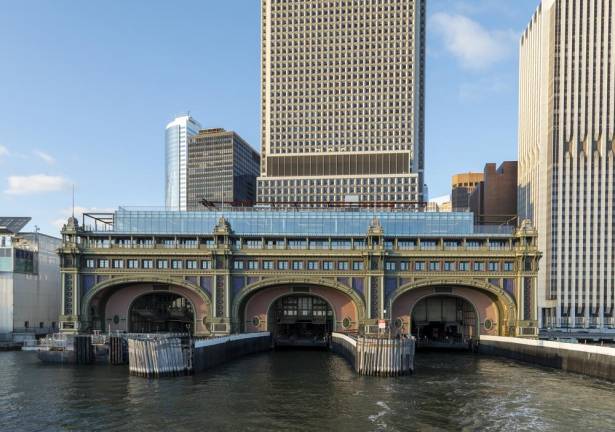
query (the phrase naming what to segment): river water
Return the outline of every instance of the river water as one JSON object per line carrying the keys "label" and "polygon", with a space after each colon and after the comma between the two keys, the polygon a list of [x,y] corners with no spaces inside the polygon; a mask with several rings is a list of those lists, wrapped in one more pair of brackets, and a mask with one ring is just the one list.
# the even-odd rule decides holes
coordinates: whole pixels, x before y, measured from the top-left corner
{"label": "river water", "polygon": [[244,358],[199,375],[151,380],[129,376],[127,368],[116,366],[65,366],[40,364],[33,353],[0,352],[0,431],[159,431],[268,431],[272,430],[309,431],[398,431],[499,430],[564,431],[615,430],[615,384],[552,370],[534,367],[506,360],[457,353],[418,353],[414,376],[389,379],[357,376],[344,359],[324,351],[278,351]]}

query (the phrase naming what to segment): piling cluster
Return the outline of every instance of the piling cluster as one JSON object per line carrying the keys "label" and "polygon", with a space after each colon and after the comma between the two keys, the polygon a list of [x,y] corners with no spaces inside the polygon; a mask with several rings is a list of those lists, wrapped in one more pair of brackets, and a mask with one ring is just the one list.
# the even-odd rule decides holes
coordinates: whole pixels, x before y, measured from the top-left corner
{"label": "piling cluster", "polygon": [[357,352],[356,361],[356,369],[359,374],[366,375],[389,377],[403,375],[413,372],[414,344],[414,339],[398,339],[378,338],[358,337],[356,347]]}
{"label": "piling cluster", "polygon": [[184,350],[180,338],[172,337],[150,337],[146,338],[128,338],[128,344],[129,366],[130,373],[134,375],[148,377],[175,376],[191,373],[192,369],[191,349]]}

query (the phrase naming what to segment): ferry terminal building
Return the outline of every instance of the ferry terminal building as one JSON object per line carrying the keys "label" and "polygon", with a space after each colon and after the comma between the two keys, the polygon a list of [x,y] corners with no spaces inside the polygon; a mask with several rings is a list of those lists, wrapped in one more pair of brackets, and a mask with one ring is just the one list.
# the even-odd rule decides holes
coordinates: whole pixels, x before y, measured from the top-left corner
{"label": "ferry terminal building", "polygon": [[436,341],[456,341],[465,343],[481,334],[536,337],[538,333],[536,311],[536,280],[540,255],[536,246],[536,231],[526,222],[518,229],[507,226],[474,226],[471,213],[437,213],[366,209],[300,210],[234,209],[187,212],[121,208],[111,214],[86,214],[81,223],[71,217],[63,228],[61,255],[62,290],[61,331],[68,333],[99,331],[148,332],[189,332],[198,337],[270,330],[279,343],[322,339],[332,331],[368,334],[379,333],[379,321],[392,335],[405,334]]}

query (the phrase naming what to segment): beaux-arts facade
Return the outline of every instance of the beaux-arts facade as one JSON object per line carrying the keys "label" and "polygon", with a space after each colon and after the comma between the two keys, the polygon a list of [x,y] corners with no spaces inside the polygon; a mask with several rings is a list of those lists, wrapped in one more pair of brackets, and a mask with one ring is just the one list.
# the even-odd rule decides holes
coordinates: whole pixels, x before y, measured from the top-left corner
{"label": "beaux-arts facade", "polygon": [[[64,227],[61,253],[62,292],[61,330],[65,332],[156,330],[182,321],[182,310],[189,309],[187,328],[197,336],[271,330],[271,306],[281,298],[301,293],[322,299],[330,306],[334,330],[371,333],[378,332],[378,320],[384,320],[392,332],[409,334],[416,323],[415,307],[421,300],[438,297],[462,299],[472,305],[475,316],[470,334],[536,336],[536,279],[540,255],[536,247],[536,231],[527,224],[514,231],[507,227],[491,228],[492,233],[481,233],[472,225],[471,214],[450,213],[283,211],[140,212],[120,209],[101,227],[82,226],[72,217]],[[156,295],[160,299],[170,298],[163,322],[156,321]]]}

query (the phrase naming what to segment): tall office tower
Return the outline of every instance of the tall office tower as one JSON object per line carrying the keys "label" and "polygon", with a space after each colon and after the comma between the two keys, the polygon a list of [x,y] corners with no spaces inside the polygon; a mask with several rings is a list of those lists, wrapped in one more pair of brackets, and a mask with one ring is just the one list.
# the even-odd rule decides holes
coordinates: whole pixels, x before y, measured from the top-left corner
{"label": "tall office tower", "polygon": [[319,206],[325,203],[351,201],[423,201],[424,135],[425,5],[425,0],[261,0],[262,14],[262,161],[258,187],[259,202],[295,202],[310,206]]}
{"label": "tall office tower", "polygon": [[519,219],[532,219],[539,232],[539,248],[543,253],[539,273],[538,308],[541,325],[551,327],[606,328],[614,324],[615,303],[613,226],[615,222],[613,211],[614,201],[615,57],[614,2],[610,0],[543,0],[521,38],[520,53],[519,185],[518,200]]}
{"label": "tall office tower", "polygon": [[187,152],[188,138],[197,134],[201,127],[198,122],[188,115],[183,115],[176,118],[166,126],[165,139],[165,151],[166,155],[165,160],[166,168],[165,191],[165,203],[167,208],[185,211],[187,208],[187,194],[186,190],[187,174]]}
{"label": "tall office tower", "polygon": [[191,211],[201,210],[206,206],[217,202],[224,203],[241,203],[247,205],[252,205],[256,199],[256,179],[259,173],[260,155],[236,133],[222,129],[206,129],[191,137],[188,142],[187,209]]}

